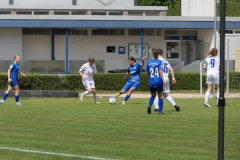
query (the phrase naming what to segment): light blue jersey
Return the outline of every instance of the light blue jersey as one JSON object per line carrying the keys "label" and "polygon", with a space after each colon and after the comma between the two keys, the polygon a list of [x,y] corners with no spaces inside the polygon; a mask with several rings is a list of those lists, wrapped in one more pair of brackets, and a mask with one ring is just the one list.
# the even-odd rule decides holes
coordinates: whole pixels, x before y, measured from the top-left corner
{"label": "light blue jersey", "polygon": [[146,68],[146,72],[148,72],[148,84],[150,88],[153,87],[158,87],[163,86],[163,82],[161,77],[159,73],[160,70],[162,70],[162,61],[161,61],[157,59],[152,59],[148,61]]}
{"label": "light blue jersey", "polygon": [[135,65],[129,65],[128,67],[128,71],[130,75],[129,80],[128,78],[128,82],[136,82],[140,81],[140,64],[138,63],[133,64]]}

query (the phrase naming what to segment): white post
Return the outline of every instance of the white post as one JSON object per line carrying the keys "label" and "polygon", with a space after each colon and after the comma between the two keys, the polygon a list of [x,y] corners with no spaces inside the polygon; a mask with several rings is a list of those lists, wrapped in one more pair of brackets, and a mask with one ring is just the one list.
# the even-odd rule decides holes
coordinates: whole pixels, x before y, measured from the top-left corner
{"label": "white post", "polygon": [[228,96],[229,92],[229,39],[227,39],[227,75],[226,79],[227,77],[226,82],[226,86],[227,84],[226,89],[226,93]]}
{"label": "white post", "polygon": [[200,95],[202,95],[202,62],[200,62]]}

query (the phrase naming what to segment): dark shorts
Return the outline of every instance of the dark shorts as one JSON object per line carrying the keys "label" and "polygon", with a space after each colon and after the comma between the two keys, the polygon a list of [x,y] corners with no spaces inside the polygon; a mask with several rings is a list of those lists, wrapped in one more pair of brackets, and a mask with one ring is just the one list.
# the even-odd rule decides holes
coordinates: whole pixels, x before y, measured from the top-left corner
{"label": "dark shorts", "polygon": [[155,93],[155,92],[159,93],[163,91],[163,86],[159,86],[161,87],[150,87],[150,91],[151,93]]}

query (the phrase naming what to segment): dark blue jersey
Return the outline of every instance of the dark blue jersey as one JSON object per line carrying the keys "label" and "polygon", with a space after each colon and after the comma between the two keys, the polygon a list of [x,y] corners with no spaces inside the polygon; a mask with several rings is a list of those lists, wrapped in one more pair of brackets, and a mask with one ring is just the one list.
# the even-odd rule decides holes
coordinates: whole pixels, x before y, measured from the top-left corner
{"label": "dark blue jersey", "polygon": [[128,67],[128,71],[130,75],[129,79],[127,80],[130,82],[135,82],[140,81],[140,64],[138,63],[133,64],[135,65],[129,65]]}
{"label": "dark blue jersey", "polygon": [[10,78],[16,80],[18,77],[18,73],[20,68],[18,63],[14,62],[10,65],[10,69],[9,67],[10,71]]}
{"label": "dark blue jersey", "polygon": [[149,87],[158,87],[163,85],[163,82],[161,77],[159,73],[160,70],[162,70],[162,61],[161,61],[157,59],[150,59],[147,64],[146,68],[146,72],[148,72],[148,83]]}

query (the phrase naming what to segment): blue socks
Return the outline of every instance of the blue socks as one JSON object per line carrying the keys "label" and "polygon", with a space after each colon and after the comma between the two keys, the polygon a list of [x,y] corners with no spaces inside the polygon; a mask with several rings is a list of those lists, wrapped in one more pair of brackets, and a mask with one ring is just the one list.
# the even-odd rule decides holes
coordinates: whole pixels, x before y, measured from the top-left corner
{"label": "blue socks", "polygon": [[161,98],[160,97],[158,102],[159,106],[159,112],[162,112],[163,108],[163,99]]}
{"label": "blue socks", "polygon": [[127,94],[124,99],[125,103],[130,97],[129,94],[128,96]]}
{"label": "blue socks", "polygon": [[19,96],[16,96],[15,94],[15,98],[16,102],[19,102]]}
{"label": "blue socks", "polygon": [[152,96],[149,98],[149,102],[148,107],[151,107],[155,98],[156,97]]}
{"label": "blue socks", "polygon": [[2,99],[5,101],[8,96],[9,95],[5,92]]}

